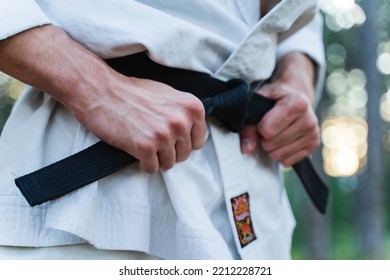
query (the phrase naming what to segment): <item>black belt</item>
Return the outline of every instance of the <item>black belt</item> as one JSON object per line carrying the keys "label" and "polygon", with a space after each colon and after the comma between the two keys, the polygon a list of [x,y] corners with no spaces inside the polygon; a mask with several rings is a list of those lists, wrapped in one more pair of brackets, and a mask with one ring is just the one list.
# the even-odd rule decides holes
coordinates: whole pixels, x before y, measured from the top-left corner
{"label": "black belt", "polygon": [[[261,119],[274,105],[274,101],[257,94],[245,81],[237,79],[224,82],[203,73],[167,67],[153,62],[145,54],[143,53],[125,57],[107,60],[108,64],[114,69],[124,75],[141,78],[145,78],[165,83],[179,90],[192,93],[200,99],[205,107],[206,116],[214,117],[220,121],[233,132],[239,132],[246,122],[258,123]],[[34,172],[18,178],[14,181],[30,205],[34,206],[58,198],[115,172],[137,161],[134,157],[101,141],[82,151]],[[328,189],[315,170],[309,157],[305,157],[301,162],[297,163],[293,167],[317,209],[324,214],[326,209],[329,193]]]}

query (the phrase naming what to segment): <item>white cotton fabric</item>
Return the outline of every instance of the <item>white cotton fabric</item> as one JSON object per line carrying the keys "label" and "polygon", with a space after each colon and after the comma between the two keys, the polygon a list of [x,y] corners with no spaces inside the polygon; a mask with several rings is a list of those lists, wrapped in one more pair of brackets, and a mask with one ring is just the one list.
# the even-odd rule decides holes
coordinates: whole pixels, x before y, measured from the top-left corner
{"label": "white cotton fabric", "polygon": [[[16,177],[31,172],[83,149],[99,140],[84,127],[59,103],[47,95],[29,87],[17,102],[0,138],[0,245],[15,246],[42,247],[89,243],[98,249],[138,251],[161,258],[178,259],[290,259],[291,238],[295,223],[277,165],[261,150],[250,156],[241,154],[238,134],[230,133],[215,123],[209,122],[205,148],[192,152],[189,159],[170,170],[151,175],[139,171],[136,166],[129,167],[61,198],[32,208],[25,201],[13,181]],[[259,21],[259,0],[187,0],[156,1],[148,0],[132,1],[126,0],[62,1],[58,0],[14,1],[0,0],[0,9],[5,8],[11,12],[0,20],[0,38],[6,38],[26,29],[50,23],[64,29],[73,38],[103,58],[118,57],[145,50],[149,52],[152,59],[166,65],[205,72],[223,79],[240,76],[249,82],[271,76],[278,56],[278,41],[284,40],[282,52],[301,49],[308,53],[321,65],[323,61],[321,44],[288,43],[290,27],[306,22],[314,14],[317,1],[289,0],[278,1],[270,13]],[[251,218],[257,239],[243,248],[238,241],[230,199],[243,193],[250,194]],[[305,35],[307,42],[321,42],[321,23],[317,20],[302,28],[313,30]],[[8,21],[17,5],[25,14],[28,10],[32,18]]]}

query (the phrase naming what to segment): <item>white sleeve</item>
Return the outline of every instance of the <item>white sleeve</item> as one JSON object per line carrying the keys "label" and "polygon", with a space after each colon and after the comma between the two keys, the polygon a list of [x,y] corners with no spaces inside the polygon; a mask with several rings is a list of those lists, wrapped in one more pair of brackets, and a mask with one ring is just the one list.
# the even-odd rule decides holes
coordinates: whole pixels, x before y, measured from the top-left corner
{"label": "white sleeve", "polygon": [[278,59],[291,52],[300,52],[304,53],[310,57],[315,61],[317,66],[316,73],[316,100],[315,104],[317,105],[322,93],[322,89],[324,82],[326,65],[325,60],[325,55],[323,41],[323,20],[322,15],[318,12],[311,22],[282,42],[280,44],[278,47],[277,54]]}
{"label": "white sleeve", "polygon": [[2,40],[21,32],[28,29],[50,23],[51,22],[34,0],[0,0],[0,40]]}

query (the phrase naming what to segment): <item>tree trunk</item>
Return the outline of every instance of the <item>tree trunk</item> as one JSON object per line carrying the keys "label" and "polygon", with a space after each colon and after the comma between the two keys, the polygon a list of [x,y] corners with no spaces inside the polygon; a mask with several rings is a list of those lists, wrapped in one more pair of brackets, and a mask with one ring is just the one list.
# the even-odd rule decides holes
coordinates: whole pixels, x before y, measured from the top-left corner
{"label": "tree trunk", "polygon": [[385,215],[385,201],[384,203],[385,191],[384,152],[382,140],[381,123],[381,118],[379,112],[382,85],[380,77],[376,67],[378,38],[377,9],[377,1],[365,0],[361,2],[362,7],[366,14],[367,20],[361,29],[361,53],[359,61],[361,69],[365,72],[367,79],[368,104],[367,105],[367,120],[369,128],[368,141],[368,151],[367,166],[365,172],[360,176],[359,185],[357,192],[357,204],[356,210],[358,237],[360,256],[367,259],[379,259],[383,258],[384,233]]}
{"label": "tree trunk", "polygon": [[[330,203],[329,203],[326,215],[321,215],[314,207],[309,199],[305,199],[302,207],[304,224],[303,226],[304,234],[304,240],[307,256],[308,259],[319,260],[326,259],[330,259],[331,253],[331,214]],[[312,159],[313,159],[313,163],[320,176],[324,179],[326,179],[326,175],[323,169],[322,147],[319,147],[314,153]],[[324,102],[320,102],[317,111],[317,116],[319,116],[319,124],[323,121],[321,118],[324,107]]]}

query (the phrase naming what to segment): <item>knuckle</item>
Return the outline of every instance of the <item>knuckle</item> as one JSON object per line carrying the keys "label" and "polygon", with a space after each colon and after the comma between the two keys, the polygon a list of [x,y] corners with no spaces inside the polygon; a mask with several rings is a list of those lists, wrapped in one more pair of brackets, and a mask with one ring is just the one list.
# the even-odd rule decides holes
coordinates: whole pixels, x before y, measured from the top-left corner
{"label": "knuckle", "polygon": [[311,119],[307,120],[303,126],[303,128],[307,131],[314,131],[312,132],[316,133],[318,126],[318,121],[314,118],[309,118]]}
{"label": "knuckle", "polygon": [[320,140],[316,138],[316,139],[313,140],[312,144],[308,149],[308,154],[312,153],[315,150],[320,146]]}
{"label": "knuckle", "polygon": [[172,121],[170,121],[174,118],[172,117],[168,119],[167,119],[165,123],[160,123],[159,127],[153,131],[152,131],[150,135],[151,137],[150,142],[154,143],[156,147],[156,150],[158,150],[158,147],[169,145],[174,137],[172,127]]}
{"label": "knuckle", "polygon": [[314,145],[314,149],[315,149],[320,146],[321,142],[321,140],[319,134],[317,134],[314,140],[313,147]]}
{"label": "knuckle", "polygon": [[180,155],[177,155],[177,159],[176,157],[177,162],[181,162],[187,160],[190,154],[189,152],[185,153],[181,153]]}
{"label": "knuckle", "polygon": [[162,162],[160,165],[161,168],[165,170],[168,170],[173,168],[175,164],[172,160],[172,162],[170,161],[168,162],[167,160],[166,162]]}
{"label": "knuckle", "polygon": [[155,154],[156,154],[157,150],[157,149],[153,142],[151,141],[144,141],[140,143],[139,142],[137,146],[136,144],[136,149],[138,150],[142,157],[147,158],[149,158]]}
{"label": "knuckle", "polygon": [[197,150],[201,149],[205,144],[205,140],[206,139],[202,138],[196,141],[192,142],[192,149]]}
{"label": "knuckle", "polygon": [[313,127],[319,128],[319,122],[317,116],[313,113],[312,113],[309,118],[309,121]]}
{"label": "knuckle", "polygon": [[158,165],[154,164],[153,165],[150,161],[146,161],[146,164],[145,162],[140,164],[140,169],[144,171],[149,174],[153,174],[157,173],[159,169]]}
{"label": "knuckle", "polygon": [[189,156],[192,150],[190,143],[183,143],[181,144],[176,146],[176,162],[181,162],[186,160]]}
{"label": "knuckle", "polygon": [[204,146],[205,142],[203,141],[204,142],[199,142],[198,144],[193,146],[194,151],[195,150],[198,150],[202,148]]}
{"label": "knuckle", "polygon": [[262,126],[259,128],[259,132],[262,137],[267,140],[272,138],[274,135],[272,128],[266,126]]}
{"label": "knuckle", "polygon": [[165,144],[169,142],[172,136],[171,137],[171,133],[169,129],[161,129],[156,132],[154,138],[160,143]]}
{"label": "knuckle", "polygon": [[319,128],[316,128],[313,132],[311,137],[310,140],[310,146],[313,150],[320,146],[321,142],[321,140]]}
{"label": "knuckle", "polygon": [[205,115],[205,110],[203,105],[200,100],[196,98],[191,98],[193,99],[189,100],[188,101],[186,108],[191,114],[192,115],[198,118],[204,117]]}
{"label": "knuckle", "polygon": [[178,134],[182,134],[186,132],[187,130],[187,123],[185,118],[181,117],[172,117],[169,122],[169,126],[172,130]]}
{"label": "knuckle", "polygon": [[292,107],[291,108],[292,112],[298,113],[302,113],[306,111],[309,107],[310,106],[309,101],[308,99],[301,95],[299,95],[295,100]]}
{"label": "knuckle", "polygon": [[147,171],[147,173],[154,174],[158,172],[159,171],[159,167],[156,165],[154,165],[150,167]]}

